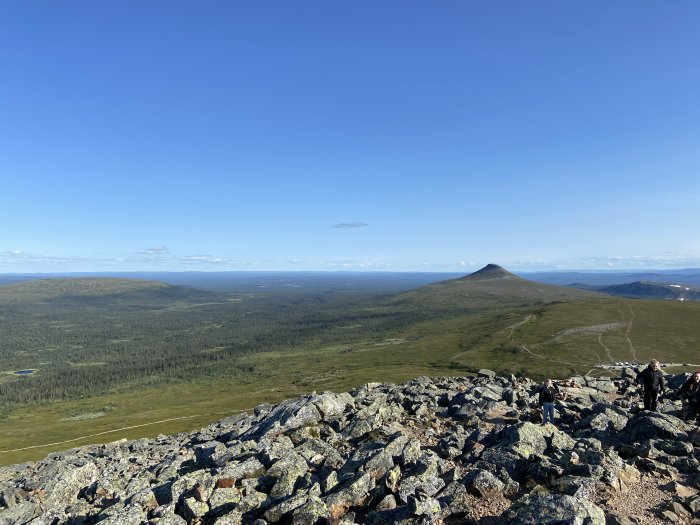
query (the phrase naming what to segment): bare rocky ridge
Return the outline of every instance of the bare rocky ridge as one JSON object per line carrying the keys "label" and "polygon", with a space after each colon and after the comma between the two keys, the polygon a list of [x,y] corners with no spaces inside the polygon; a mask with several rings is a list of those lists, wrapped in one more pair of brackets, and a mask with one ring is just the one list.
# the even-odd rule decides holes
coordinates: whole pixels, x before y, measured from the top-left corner
{"label": "bare rocky ridge", "polygon": [[[558,403],[557,426],[538,424],[537,393],[539,385],[526,379],[502,378],[485,369],[475,377],[430,379],[423,377],[402,385],[371,383],[347,393],[316,393],[276,405],[259,405],[251,413],[232,416],[197,432],[82,447],[48,456],[45,460],[0,468],[0,525],[19,524],[46,525],[71,524],[135,525],[236,524],[456,524],[568,524],[572,525],[700,523],[700,435],[697,426],[681,421],[679,401],[666,400],[660,413],[641,412],[629,383],[634,371],[625,369],[620,380],[575,377],[563,383],[566,398]],[[684,376],[669,376],[670,385],[677,388]]]}

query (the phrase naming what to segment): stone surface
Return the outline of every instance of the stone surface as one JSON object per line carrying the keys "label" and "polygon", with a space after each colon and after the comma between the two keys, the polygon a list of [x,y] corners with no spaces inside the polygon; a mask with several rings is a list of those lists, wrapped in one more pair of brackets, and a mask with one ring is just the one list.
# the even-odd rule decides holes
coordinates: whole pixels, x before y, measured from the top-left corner
{"label": "stone surface", "polygon": [[602,509],[588,501],[564,495],[542,493],[528,494],[519,500],[509,509],[504,517],[507,523],[512,525],[605,525],[605,514]]}
{"label": "stone surface", "polygon": [[[261,404],[250,413],[236,414],[195,432],[81,447],[48,456],[44,460],[0,468],[0,524],[57,525],[127,524],[174,525],[311,525],[480,523],[602,525],[608,512],[608,524],[637,524],[634,512],[624,514],[624,498],[645,501],[636,486],[643,484],[652,496],[644,518],[685,523],[700,519],[699,431],[679,419],[680,406],[668,401],[662,414],[639,411],[629,399],[630,376],[617,381],[582,376],[561,383],[567,399],[558,402],[556,426],[535,424],[529,418],[540,411],[537,402],[538,383],[522,378],[502,378],[483,370],[475,378],[417,378],[402,385],[371,383],[345,393],[315,393],[275,405]],[[610,500],[622,501],[613,510],[606,507]]]}

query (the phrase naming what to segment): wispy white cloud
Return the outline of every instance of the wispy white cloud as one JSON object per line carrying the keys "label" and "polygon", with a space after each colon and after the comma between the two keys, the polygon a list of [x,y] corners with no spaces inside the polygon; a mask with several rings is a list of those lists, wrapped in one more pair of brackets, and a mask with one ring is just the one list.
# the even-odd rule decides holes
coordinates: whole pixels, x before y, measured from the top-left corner
{"label": "wispy white cloud", "polygon": [[87,260],[81,257],[49,255],[25,252],[20,250],[12,250],[10,251],[4,251],[0,252],[0,263],[7,262],[15,263],[18,262],[37,262],[56,263],[58,264],[70,262],[82,261]]}
{"label": "wispy white cloud", "polygon": [[459,260],[453,261],[441,261],[435,262],[423,261],[421,264],[425,271],[461,271],[465,269],[477,269],[485,264],[478,265],[480,264],[473,261]]}
{"label": "wispy white cloud", "polygon": [[388,269],[392,267],[392,265],[388,263],[374,262],[359,260],[337,260],[335,261],[328,261],[325,263],[334,269],[341,269],[345,270],[352,269]]}
{"label": "wispy white cloud", "polygon": [[586,266],[584,267],[610,268],[618,268],[622,269],[633,268],[666,268],[673,267],[677,268],[690,267],[696,267],[700,266],[700,256],[695,255],[681,254],[665,253],[660,255],[641,255],[606,257],[591,257],[582,259],[578,261]]}
{"label": "wispy white cloud", "polygon": [[606,256],[597,256],[552,260],[520,260],[504,261],[500,264],[509,269],[528,271],[566,270],[599,270],[603,269],[612,270],[655,269],[666,269],[700,267],[700,256],[694,255],[671,253],[667,252],[662,254],[652,255]]}
{"label": "wispy white cloud", "polygon": [[341,222],[343,223],[338,223],[333,226],[333,227],[337,229],[352,228],[361,228],[369,226],[369,224],[362,222],[351,222],[349,223],[345,222]]}
{"label": "wispy white cloud", "polygon": [[166,246],[159,246],[137,253],[94,253],[90,256],[77,256],[36,253],[19,249],[0,249],[0,272],[8,273],[152,270],[172,271],[211,270],[226,271],[260,269],[269,270],[299,269],[362,271],[422,271],[467,272],[476,270],[488,263],[498,264],[511,271],[539,271],[608,270],[613,271],[694,268],[700,268],[700,255],[685,253],[663,252],[657,254],[558,258],[546,258],[540,257],[511,259],[486,256],[478,260],[455,257],[440,260],[404,261],[397,255],[389,258],[366,256],[319,260],[296,258],[281,260],[234,259],[225,256],[197,252],[185,255],[173,254]]}
{"label": "wispy white cloud", "polygon": [[187,255],[177,259],[187,262],[198,262],[215,263],[219,263],[226,262],[223,258],[216,257],[209,255]]}
{"label": "wispy white cloud", "polygon": [[[246,270],[261,268],[273,270],[280,268],[274,261],[269,262],[229,258],[224,256],[197,252],[185,255],[173,254],[166,246],[158,246],[141,252],[111,253],[94,252],[89,256],[56,255],[31,252],[19,249],[0,248],[0,273],[26,273],[140,271],[144,270],[171,271],[212,270],[223,271]],[[297,267],[306,263],[299,261]]]}
{"label": "wispy white cloud", "polygon": [[166,255],[170,253],[169,248],[165,246],[157,246],[152,248],[148,248],[141,252],[138,252],[138,254],[147,255]]}

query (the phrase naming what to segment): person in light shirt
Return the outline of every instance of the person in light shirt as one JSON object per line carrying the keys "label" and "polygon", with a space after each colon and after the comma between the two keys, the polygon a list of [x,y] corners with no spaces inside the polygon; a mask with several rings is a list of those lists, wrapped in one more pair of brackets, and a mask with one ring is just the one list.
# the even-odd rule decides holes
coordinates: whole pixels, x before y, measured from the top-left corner
{"label": "person in light shirt", "polygon": [[554,424],[554,401],[559,392],[558,386],[549,378],[542,386],[539,393],[539,403],[543,411],[543,425],[547,424],[549,419],[550,424]]}

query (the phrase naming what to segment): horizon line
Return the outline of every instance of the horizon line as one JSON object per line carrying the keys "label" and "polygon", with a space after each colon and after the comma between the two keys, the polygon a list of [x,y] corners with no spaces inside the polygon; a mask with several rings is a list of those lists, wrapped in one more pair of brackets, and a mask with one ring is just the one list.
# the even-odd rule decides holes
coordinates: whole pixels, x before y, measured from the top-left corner
{"label": "horizon line", "polygon": [[[309,270],[300,270],[287,269],[283,270],[111,270],[44,271],[40,272],[0,272],[0,276],[27,276],[88,274],[109,275],[143,273],[162,274],[180,274],[191,273],[206,274],[237,273],[293,273],[298,274],[309,273],[336,273],[377,274],[387,273],[396,274],[413,274],[417,273],[434,274],[461,274],[461,271],[435,270],[407,270],[367,269],[363,270],[339,269]],[[498,264],[505,270],[518,274],[559,273],[646,273],[683,271],[696,270],[700,273],[700,267],[656,268],[608,268],[586,269],[551,269],[529,270],[511,270]],[[488,266],[486,265],[466,273],[473,273]]]}

